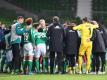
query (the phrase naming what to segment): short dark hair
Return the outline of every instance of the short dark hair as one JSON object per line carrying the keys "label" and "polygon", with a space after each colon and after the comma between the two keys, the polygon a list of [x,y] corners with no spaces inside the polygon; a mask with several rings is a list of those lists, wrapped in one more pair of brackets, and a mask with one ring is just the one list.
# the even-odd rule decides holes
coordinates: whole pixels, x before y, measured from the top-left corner
{"label": "short dark hair", "polygon": [[58,16],[54,16],[53,19],[54,22],[59,22],[59,17]]}
{"label": "short dark hair", "polygon": [[18,16],[17,20],[20,19],[24,19],[24,17],[22,16]]}
{"label": "short dark hair", "polygon": [[39,26],[39,23],[34,23],[33,26],[35,29]]}
{"label": "short dark hair", "polygon": [[88,18],[86,17],[85,16],[82,20],[86,22],[89,22]]}

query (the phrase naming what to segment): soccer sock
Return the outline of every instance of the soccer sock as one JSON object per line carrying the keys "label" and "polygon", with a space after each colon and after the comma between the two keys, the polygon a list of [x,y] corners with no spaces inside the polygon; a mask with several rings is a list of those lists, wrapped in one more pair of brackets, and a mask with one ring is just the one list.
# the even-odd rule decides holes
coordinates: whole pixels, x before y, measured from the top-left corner
{"label": "soccer sock", "polygon": [[66,60],[63,60],[62,65],[62,73],[65,73],[66,71]]}
{"label": "soccer sock", "polygon": [[25,74],[26,72],[26,70],[28,61],[23,61],[23,68]]}
{"label": "soccer sock", "polygon": [[32,61],[28,61],[28,65],[29,71],[30,73],[32,69]]}
{"label": "soccer sock", "polygon": [[67,62],[65,59],[64,64],[64,74],[66,72]]}
{"label": "soccer sock", "polygon": [[40,59],[36,59],[35,64],[36,62],[36,72],[39,73],[40,71],[39,60]]}
{"label": "soccer sock", "polygon": [[89,71],[90,69],[91,60],[90,59],[91,56],[89,55],[87,55],[87,62],[86,67],[86,71]]}
{"label": "soccer sock", "polygon": [[43,61],[43,69],[45,72],[46,68],[46,58],[44,56]]}
{"label": "soccer sock", "polygon": [[36,71],[35,70],[35,61],[33,59],[32,64],[32,72]]}
{"label": "soccer sock", "polygon": [[81,71],[82,65],[82,56],[80,54],[78,60],[79,60],[78,63],[79,61],[78,68],[79,66],[79,71]]}

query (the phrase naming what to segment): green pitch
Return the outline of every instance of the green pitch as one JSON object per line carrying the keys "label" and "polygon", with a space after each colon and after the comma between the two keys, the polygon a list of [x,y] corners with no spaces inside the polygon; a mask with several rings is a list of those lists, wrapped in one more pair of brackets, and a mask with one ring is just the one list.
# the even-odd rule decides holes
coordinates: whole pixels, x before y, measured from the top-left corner
{"label": "green pitch", "polygon": [[4,74],[0,74],[0,80],[107,80],[107,74],[103,75],[68,75],[70,74],[62,75],[58,74],[56,75],[42,74],[38,75],[34,74],[36,75],[12,75]]}
{"label": "green pitch", "polygon": [[107,65],[106,67],[106,74],[102,75],[97,75],[99,74],[96,75],[92,74],[94,75],[90,74],[86,75],[86,74],[79,75],[79,74],[74,75],[64,74],[60,75],[62,74],[49,75],[51,74],[41,74],[27,75],[17,75],[5,74],[1,74],[0,72],[0,80],[107,80]]}

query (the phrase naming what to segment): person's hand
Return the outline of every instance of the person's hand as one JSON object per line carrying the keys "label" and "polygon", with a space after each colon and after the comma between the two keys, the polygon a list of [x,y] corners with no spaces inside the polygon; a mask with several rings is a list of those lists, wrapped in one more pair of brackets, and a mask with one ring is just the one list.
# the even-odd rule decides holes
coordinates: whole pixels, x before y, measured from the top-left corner
{"label": "person's hand", "polygon": [[98,21],[92,21],[92,24],[96,25],[100,25],[96,22]]}
{"label": "person's hand", "polygon": [[87,38],[87,42],[90,42],[92,40],[88,39]]}

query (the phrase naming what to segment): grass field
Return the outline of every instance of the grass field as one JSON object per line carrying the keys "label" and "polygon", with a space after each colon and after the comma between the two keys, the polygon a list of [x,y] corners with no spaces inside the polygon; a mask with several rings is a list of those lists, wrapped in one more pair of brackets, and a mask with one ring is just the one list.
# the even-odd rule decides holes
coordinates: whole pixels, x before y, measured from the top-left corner
{"label": "grass field", "polygon": [[92,74],[94,75],[90,74],[86,75],[86,74],[79,75],[79,74],[74,75],[64,74],[60,75],[62,74],[56,74],[52,75],[48,74],[41,74],[27,75],[17,75],[5,74],[1,74],[0,72],[0,80],[107,80],[107,65],[106,67],[106,74],[102,75],[98,74],[100,75],[97,74],[97,75]]}
{"label": "grass field", "polygon": [[107,80],[107,74],[103,75],[83,75],[85,74],[81,75],[68,75],[70,74],[62,75],[58,74],[56,75],[42,74],[38,75],[34,74],[36,75],[14,75],[4,74],[0,74],[0,80]]}
{"label": "grass field", "polygon": [[107,80],[107,65],[106,68],[106,74],[102,75],[101,74],[97,75],[99,74],[96,75],[92,74],[94,75],[90,74],[86,75],[86,74],[79,75],[79,74],[74,75],[66,74],[56,74],[52,75],[48,74],[41,74],[27,75],[18,75],[4,74],[0,74],[0,80]]}

